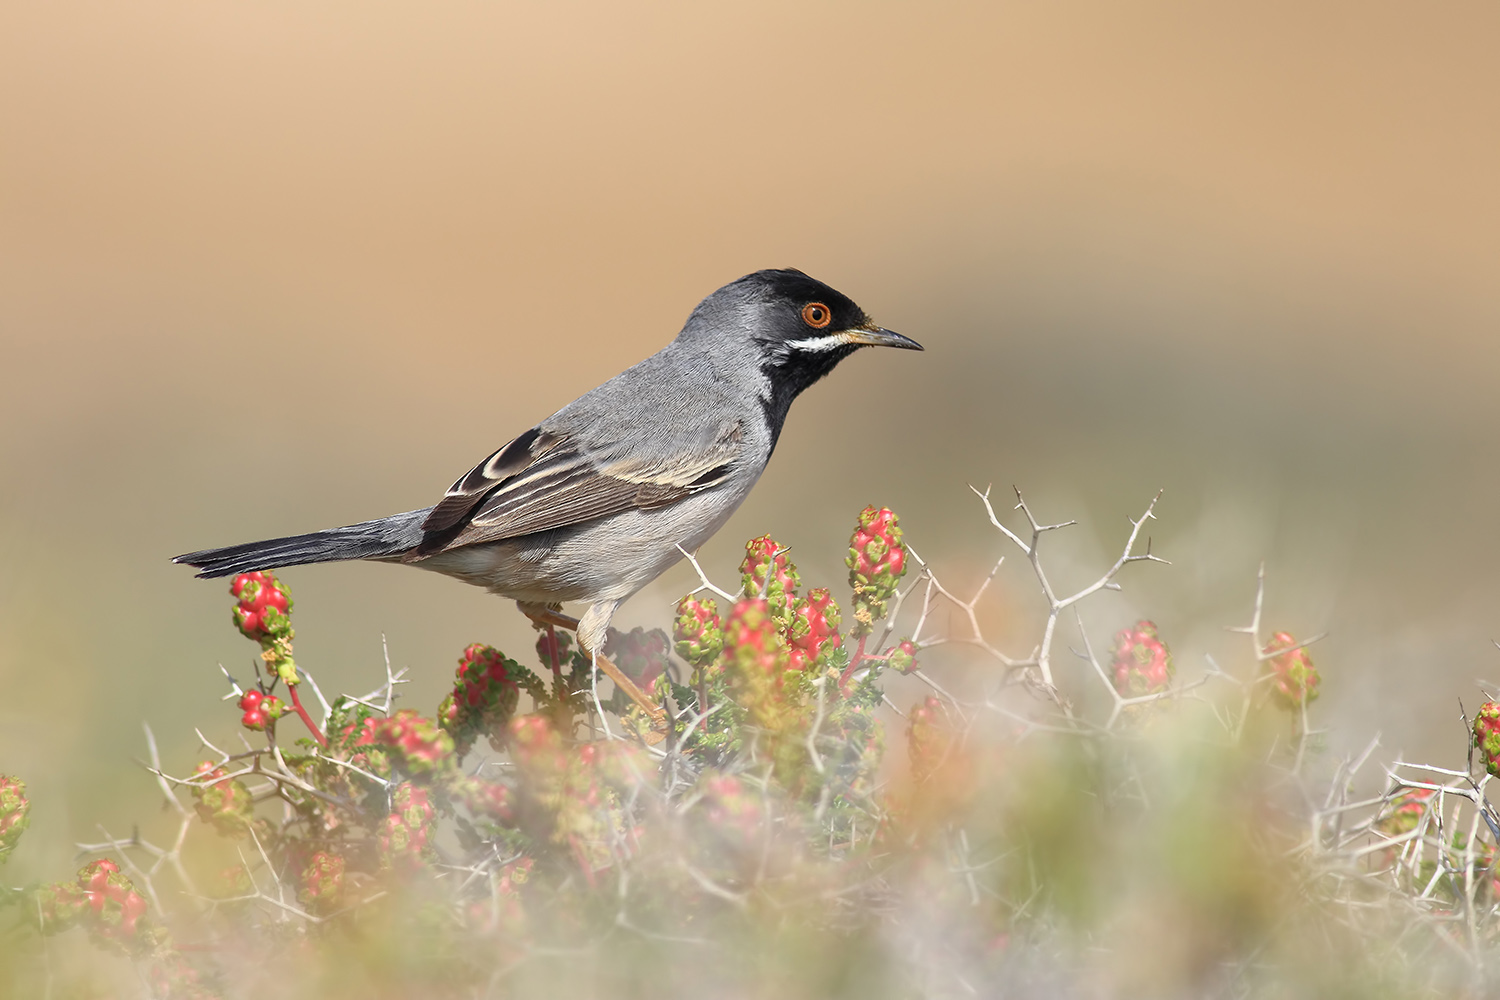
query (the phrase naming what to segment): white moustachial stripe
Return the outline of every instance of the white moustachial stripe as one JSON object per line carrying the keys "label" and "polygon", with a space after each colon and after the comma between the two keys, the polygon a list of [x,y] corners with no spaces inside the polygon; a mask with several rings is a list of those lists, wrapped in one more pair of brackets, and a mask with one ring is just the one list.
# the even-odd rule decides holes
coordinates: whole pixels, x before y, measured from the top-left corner
{"label": "white moustachial stripe", "polygon": [[805,339],[788,341],[788,346],[794,349],[811,353],[821,353],[851,344],[847,332],[841,331],[836,333]]}

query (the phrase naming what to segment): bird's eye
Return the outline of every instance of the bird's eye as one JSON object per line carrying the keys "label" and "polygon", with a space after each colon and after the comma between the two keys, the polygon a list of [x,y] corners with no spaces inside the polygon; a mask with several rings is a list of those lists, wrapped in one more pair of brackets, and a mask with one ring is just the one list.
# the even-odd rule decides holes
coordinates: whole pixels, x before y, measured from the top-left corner
{"label": "bird's eye", "polygon": [[831,321],[831,312],[825,304],[818,302],[813,302],[804,306],[801,314],[805,323],[814,329],[822,329],[828,326]]}

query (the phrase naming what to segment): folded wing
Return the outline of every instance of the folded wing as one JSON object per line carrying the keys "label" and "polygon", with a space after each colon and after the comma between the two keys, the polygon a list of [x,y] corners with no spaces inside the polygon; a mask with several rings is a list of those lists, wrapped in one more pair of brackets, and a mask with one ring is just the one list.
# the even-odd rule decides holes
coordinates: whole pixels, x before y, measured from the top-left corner
{"label": "folded wing", "polygon": [[736,420],[720,426],[714,436],[683,452],[646,459],[613,459],[595,456],[570,435],[534,428],[508,443],[456,482],[424,522],[425,538],[414,554],[417,559],[456,547],[492,542],[595,520],[632,509],[659,509],[723,482],[731,473],[744,448],[741,424]]}

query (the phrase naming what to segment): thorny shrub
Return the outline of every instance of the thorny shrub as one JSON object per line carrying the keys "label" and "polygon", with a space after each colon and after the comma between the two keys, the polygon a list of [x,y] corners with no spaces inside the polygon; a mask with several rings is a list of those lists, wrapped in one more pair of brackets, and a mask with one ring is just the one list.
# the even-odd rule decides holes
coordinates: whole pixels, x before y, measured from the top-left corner
{"label": "thorny shrub", "polygon": [[[404,671],[391,671],[373,692],[326,701],[292,659],[292,598],[273,573],[234,578],[234,625],[261,648],[253,682],[228,678],[246,748],[166,769],[151,746],[153,779],[181,824],[170,848],[134,838],[80,846],[87,863],[69,879],[0,890],[13,941],[81,928],[94,944],[134,964],[143,994],[161,997],[458,997],[526,995],[813,996],[1360,994],[1374,988],[1479,996],[1494,985],[1500,887],[1494,867],[1500,825],[1484,791],[1500,764],[1500,707],[1487,701],[1475,715],[1467,768],[1396,766],[1375,795],[1355,796],[1356,774],[1376,748],[1310,776],[1320,745],[1307,713],[1321,683],[1305,641],[1262,629],[1263,575],[1247,634],[1246,668],[1179,680],[1163,631],[1148,619],[1122,625],[1101,661],[1076,609],[1132,562],[1159,561],[1139,539],[1156,501],[1133,523],[1122,554],[1098,579],[1067,596],[1057,592],[1036,551],[1050,530],[1020,501],[1025,527],[1009,529],[981,493],[988,520],[1029,562],[1048,608],[1032,652],[1011,657],[984,638],[976,608],[995,572],[969,601],[952,594],[908,545],[891,510],[861,511],[848,547],[848,604],[824,587],[805,591],[787,550],[767,535],[748,542],[737,593],[703,584],[679,602],[671,630],[612,631],[603,655],[637,690],[611,689],[567,632],[541,625],[532,665],[478,642],[462,650],[450,692],[431,714],[395,705]],[[0,775],[0,864],[26,830],[30,802],[21,779]],[[977,655],[986,679],[966,688],[923,667],[939,651]],[[1053,662],[1061,630],[1074,628],[1080,647],[1070,666]],[[958,635],[935,631],[938,617],[967,623]]]}

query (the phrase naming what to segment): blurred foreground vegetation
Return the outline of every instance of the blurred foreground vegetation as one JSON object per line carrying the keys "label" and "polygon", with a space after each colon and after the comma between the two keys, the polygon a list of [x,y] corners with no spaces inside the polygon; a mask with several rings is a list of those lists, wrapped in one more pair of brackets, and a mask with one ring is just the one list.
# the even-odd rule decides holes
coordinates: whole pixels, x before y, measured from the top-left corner
{"label": "blurred foreground vegetation", "polygon": [[[80,846],[84,869],[0,889],[0,990],[12,997],[432,997],[1487,996],[1495,989],[1498,819],[1485,798],[1500,709],[1477,713],[1478,759],[1378,768],[1376,745],[1343,761],[1322,753],[1314,703],[1322,680],[1307,643],[1263,627],[1258,595],[1239,662],[1180,678],[1166,638],[1147,620],[1120,629],[1108,647],[1092,645],[1076,609],[1136,562],[1155,561],[1136,518],[1119,559],[1076,594],[1054,593],[1042,558],[1051,526],[992,509],[993,524],[1031,563],[1048,608],[1029,654],[1013,658],[987,642],[972,611],[985,591],[960,599],[907,547],[891,511],[867,508],[850,538],[848,599],[803,588],[795,567],[771,538],[751,540],[735,591],[704,584],[680,603],[673,632],[612,633],[600,670],[542,608],[535,654],[516,659],[478,643],[464,650],[450,696],[429,712],[397,706],[402,674],[389,668],[367,694],[326,698],[292,660],[291,597],[269,573],[235,579],[235,626],[263,650],[256,678],[227,678],[242,728],[222,716],[204,725],[202,762],[156,760],[142,781],[176,820],[164,843],[133,836]],[[0,779],[0,863],[23,841],[30,790],[17,775]],[[924,681],[929,693],[911,705],[893,702],[886,682],[899,673]],[[983,667],[944,675],[926,666],[940,657]]]}

